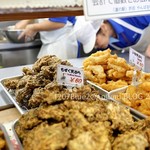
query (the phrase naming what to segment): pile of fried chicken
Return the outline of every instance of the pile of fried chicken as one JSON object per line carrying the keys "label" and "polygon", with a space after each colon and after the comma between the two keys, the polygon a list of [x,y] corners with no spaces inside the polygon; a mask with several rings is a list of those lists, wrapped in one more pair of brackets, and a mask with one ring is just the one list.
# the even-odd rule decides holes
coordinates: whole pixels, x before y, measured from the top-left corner
{"label": "pile of fried chicken", "polygon": [[[104,89],[108,91],[112,91],[112,90],[120,88],[131,84],[134,72],[134,68],[132,65],[128,64],[126,60],[123,58],[117,56],[116,54],[112,55],[110,49],[108,49],[106,50],[97,52],[92,54],[83,61],[83,67],[85,75],[86,78],[97,85]],[[141,76],[141,72],[139,71],[137,71],[137,78]]]}
{"label": "pile of fried chicken", "polygon": [[38,107],[43,99],[44,99],[43,95],[45,94],[47,90],[51,90],[52,92],[57,89],[58,93],[62,91],[63,89],[64,91],[68,88],[64,86],[58,86],[56,81],[57,73],[57,65],[59,64],[63,65],[72,66],[68,61],[64,61],[60,59],[54,55],[48,55],[39,59],[33,64],[32,68],[27,67],[23,67],[22,72],[23,70],[23,76],[22,76],[19,78],[7,79],[4,81],[4,85],[8,90],[12,90],[14,93],[16,101],[21,105],[19,106],[24,106],[28,109]]}
{"label": "pile of fried chicken", "polygon": [[[111,101],[106,100],[102,100],[98,95],[88,84],[84,90],[86,92],[81,94],[82,97],[75,97],[71,100],[70,98],[71,96],[65,99],[60,99],[60,97],[54,96],[45,95],[45,101],[39,107],[34,109],[30,109],[27,113],[23,114],[15,124],[14,128],[25,150],[128,150],[145,150],[150,148],[150,119],[142,120],[135,120],[128,109],[122,105]],[[75,89],[77,93],[83,92],[81,87],[80,89]]]}
{"label": "pile of fried chicken", "polygon": [[119,92],[119,91],[111,96],[113,98],[116,100],[120,101],[125,104],[135,109],[148,116],[150,116],[150,81],[142,81],[144,82],[137,84],[139,85],[130,85],[124,90]]}
{"label": "pile of fried chicken", "polygon": [[33,68],[23,68],[23,76],[19,78],[5,80],[4,84],[8,89],[14,91],[17,102],[29,109],[29,111],[22,115],[16,123],[15,122],[14,128],[25,150],[128,150],[126,149],[135,150],[141,150],[150,149],[150,120],[148,119],[138,121],[133,118],[129,109],[117,103],[100,98],[99,91],[87,83],[81,87],[68,88],[63,85],[58,85],[56,81],[57,67],[58,64],[73,66],[67,61],[63,61],[55,56],[44,56],[33,64]]}

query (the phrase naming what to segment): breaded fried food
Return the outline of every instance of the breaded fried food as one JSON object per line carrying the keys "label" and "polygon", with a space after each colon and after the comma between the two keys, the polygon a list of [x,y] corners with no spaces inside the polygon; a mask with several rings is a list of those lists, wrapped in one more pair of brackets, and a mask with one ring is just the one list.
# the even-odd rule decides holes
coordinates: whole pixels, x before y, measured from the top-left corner
{"label": "breaded fried food", "polygon": [[33,93],[29,100],[28,99],[28,104],[30,108],[35,108],[39,106],[43,101],[43,96],[42,98],[41,93],[45,91],[44,88],[35,88],[33,91]]}
{"label": "breaded fried food", "polygon": [[42,120],[38,118],[37,114],[38,110],[36,109],[31,109],[30,111],[22,115],[20,119],[19,120],[19,124],[25,129],[31,129],[36,126],[42,122]]}
{"label": "breaded fried food", "polygon": [[0,129],[0,149],[3,150],[5,148],[6,144],[6,142],[4,138],[4,134]]}
{"label": "breaded fried food", "polygon": [[127,133],[126,133],[118,136],[115,140],[113,144],[112,143],[113,150],[144,150],[149,147],[149,144],[145,136],[143,136],[145,135],[137,131],[132,131]]}
{"label": "breaded fried food", "polygon": [[[89,150],[111,150],[111,144],[109,138],[109,133],[104,124],[102,123],[104,122],[97,122],[99,123],[95,123],[91,124],[91,126],[85,130],[81,131],[77,137],[72,140],[69,141],[68,145],[68,149],[71,150],[86,150],[84,149]],[[93,129],[90,129],[91,128]]]}
{"label": "breaded fried food", "polygon": [[49,126],[46,122],[43,122],[43,123],[31,130],[27,137],[24,138],[23,142],[24,150],[30,150],[28,149],[37,150],[55,150],[64,149],[67,145],[69,137],[70,139],[70,134],[71,128],[67,127],[66,126],[64,122],[60,123]]}
{"label": "breaded fried food", "polygon": [[11,89],[16,89],[18,83],[20,79],[18,78],[19,79],[14,79],[12,80],[8,79],[3,82],[5,83],[3,83],[6,88],[8,88],[8,90]]}
{"label": "breaded fried food", "polygon": [[137,87],[139,87],[146,91],[146,92],[150,92],[150,82],[146,81],[144,82],[143,82]]}
{"label": "breaded fried food", "polygon": [[85,76],[91,81],[97,82],[97,83],[101,84],[106,82],[106,75],[102,66],[100,65],[90,65],[92,66],[89,65],[84,71]]}
{"label": "breaded fried food", "polygon": [[[91,55],[84,60],[83,65],[85,77],[86,79],[91,81],[92,82],[108,91],[109,91],[122,87],[127,86],[125,85],[130,85],[132,81],[132,78],[134,69],[135,68],[130,65],[129,65],[125,59],[117,56],[116,54],[114,55],[111,54],[111,50],[109,49],[106,50],[97,52]],[[138,74],[140,74],[139,72]]]}
{"label": "breaded fried food", "polygon": [[134,121],[131,114],[130,115],[130,110],[124,107],[124,106],[114,102],[110,102],[109,104],[108,102],[107,109],[108,117],[109,119],[107,120],[111,120],[112,124],[111,127],[114,129],[119,129],[121,131],[125,131],[130,128],[130,127],[134,122]]}
{"label": "breaded fried food", "polygon": [[108,83],[104,83],[100,85],[99,86],[104,89],[108,91],[110,91],[123,87],[127,86],[129,84],[127,82],[123,80],[119,80],[115,81],[111,80],[113,81],[109,81]]}
{"label": "breaded fried food", "polygon": [[62,121],[63,120],[65,115],[65,111],[61,110],[61,106],[60,108],[59,105],[52,105],[54,106],[50,105],[43,105],[45,106],[40,106],[42,107],[38,108],[38,110],[37,114],[39,118],[44,119],[52,119],[58,121]]}
{"label": "breaded fried food", "polygon": [[109,49],[108,49],[104,51],[98,51],[95,53],[91,54],[91,56],[90,56],[83,61],[84,70],[87,66],[92,65],[103,65],[107,64],[107,62],[108,58],[112,55],[110,54],[111,50]]}

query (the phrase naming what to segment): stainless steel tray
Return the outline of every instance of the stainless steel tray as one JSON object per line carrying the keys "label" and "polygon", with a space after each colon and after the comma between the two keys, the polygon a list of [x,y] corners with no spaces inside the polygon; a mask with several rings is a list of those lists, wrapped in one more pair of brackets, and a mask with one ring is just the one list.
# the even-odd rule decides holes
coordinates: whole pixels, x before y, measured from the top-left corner
{"label": "stainless steel tray", "polygon": [[11,101],[15,106],[21,114],[24,114],[27,110],[25,107],[20,105],[16,100],[15,95],[13,90],[9,90],[4,86],[4,82],[9,79],[17,79],[23,77],[21,76],[14,76],[16,77],[11,77],[5,78],[0,80],[0,84],[2,88],[5,92]]}
{"label": "stainless steel tray", "polygon": [[17,120],[15,120],[12,126],[12,130],[14,134],[16,140],[19,146],[20,150],[23,150],[23,146],[15,130],[15,127],[18,122],[18,118]]}
{"label": "stainless steel tray", "polygon": [[92,82],[88,80],[86,82],[94,87],[98,90],[99,90],[99,93],[102,99],[103,98],[108,99],[108,96],[109,92],[99,86]]}
{"label": "stainless steel tray", "polygon": [[5,127],[1,124],[0,125],[0,129],[4,134],[4,139],[6,142],[6,148],[4,149],[9,150],[14,150],[14,148],[9,138],[9,136],[6,131]]}
{"label": "stainless steel tray", "polygon": [[114,101],[123,105],[130,109],[130,112],[136,117],[142,119],[146,119],[148,116],[145,115],[131,107],[126,105],[119,101],[114,99],[113,96],[119,93],[120,92],[125,92],[128,86],[125,87],[111,91],[110,93],[109,91],[108,98],[113,101]]}

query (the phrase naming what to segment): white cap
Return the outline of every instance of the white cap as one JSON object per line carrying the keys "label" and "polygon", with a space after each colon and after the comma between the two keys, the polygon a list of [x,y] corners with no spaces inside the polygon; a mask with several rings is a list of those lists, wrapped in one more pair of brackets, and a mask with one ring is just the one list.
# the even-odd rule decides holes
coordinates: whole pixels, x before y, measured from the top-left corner
{"label": "white cap", "polygon": [[101,18],[100,20],[89,21],[85,21],[85,18],[78,19],[77,17],[77,21],[75,25],[76,34],[77,40],[83,44],[83,48],[85,53],[89,53],[94,48],[96,40],[96,34],[100,28],[100,26],[102,22]]}

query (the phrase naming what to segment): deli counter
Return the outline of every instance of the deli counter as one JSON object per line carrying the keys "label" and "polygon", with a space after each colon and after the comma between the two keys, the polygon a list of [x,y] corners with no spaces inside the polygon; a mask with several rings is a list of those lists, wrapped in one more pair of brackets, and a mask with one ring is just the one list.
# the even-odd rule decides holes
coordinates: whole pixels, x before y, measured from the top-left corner
{"label": "deli counter", "polygon": [[[24,66],[25,65],[20,65],[22,66],[17,66],[4,68],[0,69],[0,79],[2,79],[10,77],[18,76],[22,75],[22,69]],[[9,98],[5,93],[1,87],[0,88],[0,109],[1,111],[7,109],[7,108],[11,108],[14,107],[13,103],[11,102]],[[81,58],[73,59],[69,59],[69,62],[75,67],[82,67],[83,60],[87,57],[83,57]],[[119,57],[123,57],[124,58],[128,61],[129,57],[129,53],[127,52],[122,53],[121,51],[113,51],[113,53],[116,53]],[[150,72],[150,67],[147,66],[150,66],[150,58],[145,57],[145,71],[143,72]],[[32,64],[28,65],[25,66],[31,67],[32,67]],[[1,121],[3,121],[2,118]]]}

